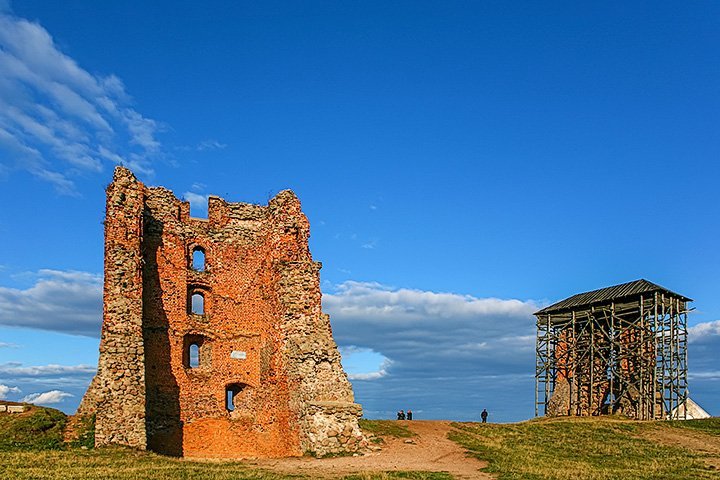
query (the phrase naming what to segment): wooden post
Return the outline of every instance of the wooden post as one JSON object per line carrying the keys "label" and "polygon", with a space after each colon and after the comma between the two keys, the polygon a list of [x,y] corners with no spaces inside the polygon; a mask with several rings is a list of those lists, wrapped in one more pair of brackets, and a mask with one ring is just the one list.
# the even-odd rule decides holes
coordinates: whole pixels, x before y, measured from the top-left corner
{"label": "wooden post", "polygon": [[652,418],[657,419],[657,369],[657,360],[658,354],[657,350],[658,346],[657,317],[658,313],[657,304],[657,291],[654,294],[654,304],[653,306],[654,310],[652,322],[654,356],[656,360],[653,370],[652,379]]}

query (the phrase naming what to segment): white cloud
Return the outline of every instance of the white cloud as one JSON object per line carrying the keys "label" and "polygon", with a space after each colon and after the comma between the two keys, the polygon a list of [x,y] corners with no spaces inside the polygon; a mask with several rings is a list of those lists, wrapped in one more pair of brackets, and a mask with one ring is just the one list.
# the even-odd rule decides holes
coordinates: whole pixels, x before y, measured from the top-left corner
{"label": "white cloud", "polygon": [[687,374],[690,380],[720,380],[720,371],[715,370],[713,371],[701,371],[697,372],[691,371]]}
{"label": "white cloud", "polygon": [[363,348],[352,345],[339,347],[342,358],[342,364],[350,380],[375,380],[383,377],[388,374],[388,369],[392,363],[390,359],[369,348]]}
{"label": "white cloud", "polygon": [[41,270],[34,285],[24,290],[0,286],[0,324],[3,325],[42,329],[91,336],[99,336],[102,311],[102,276],[82,272],[47,270]]}
{"label": "white cloud", "polygon": [[0,342],[0,348],[17,348],[18,346],[18,345],[14,343],[4,342]]}
{"label": "white cloud", "polygon": [[389,359],[386,358],[380,366],[378,370],[370,372],[354,373],[349,373],[347,377],[351,380],[374,380],[385,377],[388,373],[388,369],[393,362]]}
{"label": "white cloud", "polygon": [[7,399],[8,395],[11,394],[17,394],[22,393],[20,389],[16,387],[12,387],[2,384],[0,384],[0,400],[4,400]]}
{"label": "white cloud", "polygon": [[82,375],[93,374],[97,371],[95,366],[85,364],[75,365],[66,365],[52,364],[36,366],[24,366],[20,363],[16,362],[8,362],[10,363],[0,364],[0,375],[16,377],[58,376],[66,375]]}
{"label": "white cloud", "polygon": [[[455,293],[391,287],[379,283],[348,281],[323,294],[324,311],[330,314],[335,338],[340,346],[352,345],[373,351],[392,362],[376,364],[374,368],[348,370],[354,387],[356,400],[369,412],[393,412],[401,408],[424,412],[424,418],[444,418],[473,419],[483,407],[489,407],[496,420],[515,420],[532,415],[535,327],[533,313],[539,307],[535,302],[515,299],[483,298]],[[342,360],[345,366],[345,347]]]}
{"label": "white cloud", "polygon": [[481,298],[453,293],[444,293],[403,288],[394,288],[375,283],[348,281],[339,285],[333,293],[323,295],[323,307],[330,315],[337,342],[341,345],[355,345],[375,351],[394,361],[392,373],[410,369],[419,375],[432,376],[452,363],[455,368],[470,368],[476,370],[478,365],[482,365],[483,374],[496,371],[508,372],[519,366],[533,365],[534,356],[535,325],[532,314],[538,307],[534,302],[514,299]]}
{"label": "white cloud", "polygon": [[346,281],[338,286],[335,293],[326,294],[323,298],[324,304],[333,315],[343,318],[350,317],[361,317],[362,321],[374,323],[402,323],[413,322],[432,323],[442,319],[454,319],[461,323],[474,322],[482,317],[495,316],[532,318],[532,314],[539,306],[533,302],[523,301],[514,299],[480,298],[453,293],[441,293],[403,288],[398,289],[371,282]]}
{"label": "white cloud", "polygon": [[188,191],[183,194],[184,199],[190,203],[191,207],[191,214],[195,216],[203,216],[207,215],[207,212],[209,195],[205,194],[205,195],[189,191]]}
{"label": "white cloud", "polygon": [[21,402],[32,403],[38,405],[43,405],[56,404],[61,402],[65,399],[75,396],[70,393],[58,390],[52,390],[46,392],[40,393],[36,393],[30,394],[23,398]]}
{"label": "white cloud", "polygon": [[141,173],[151,173],[150,163],[159,153],[161,145],[156,138],[159,127],[156,121],[146,118],[130,106],[130,99],[121,80],[112,75],[106,76],[90,74],[57,47],[52,37],[41,25],[15,16],[0,7],[0,150],[5,150],[3,170],[21,169],[52,184],[60,194],[77,195],[73,177],[84,172],[99,172],[103,167],[103,162],[121,163]]}
{"label": "white cloud", "polygon": [[688,328],[688,340],[690,343],[699,342],[705,342],[713,340],[711,337],[720,337],[720,320],[715,321],[700,323],[694,326]]}

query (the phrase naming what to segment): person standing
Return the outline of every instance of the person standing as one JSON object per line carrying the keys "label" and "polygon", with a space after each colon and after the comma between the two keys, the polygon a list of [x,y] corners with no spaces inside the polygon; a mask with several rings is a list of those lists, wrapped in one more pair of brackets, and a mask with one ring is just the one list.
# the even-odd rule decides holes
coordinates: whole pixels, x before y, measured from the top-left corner
{"label": "person standing", "polygon": [[488,413],[486,409],[483,409],[482,413],[481,414],[482,423],[487,423]]}
{"label": "person standing", "polygon": [[407,420],[412,420],[413,418],[413,414],[411,410],[407,410]]}

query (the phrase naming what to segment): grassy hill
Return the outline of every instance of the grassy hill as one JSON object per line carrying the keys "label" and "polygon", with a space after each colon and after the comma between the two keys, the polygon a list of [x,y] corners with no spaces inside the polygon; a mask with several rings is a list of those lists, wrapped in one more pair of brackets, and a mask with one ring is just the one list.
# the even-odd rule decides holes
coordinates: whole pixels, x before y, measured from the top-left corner
{"label": "grassy hill", "polygon": [[454,424],[458,430],[450,436],[480,459],[490,461],[486,471],[501,479],[678,479],[720,479],[720,419],[668,422],[640,422],[614,417],[597,418],[573,418],[537,419],[516,424]]}
{"label": "grassy hill", "polygon": [[[485,471],[500,479],[629,479],[720,479],[720,418],[682,422],[637,422],[620,418],[619,417],[538,419],[515,424],[456,423],[451,438],[466,448],[470,453],[490,463]],[[277,480],[308,477],[271,472],[236,461],[204,462],[165,457],[151,453],[122,448],[86,449],[62,443],[63,433],[67,418],[61,411],[40,407],[32,407],[24,414],[0,414],[0,478],[29,479],[91,479],[116,480],[147,479],[168,480],[177,478],[222,480],[237,479]],[[352,475],[343,478],[365,480],[402,478],[424,480],[450,478],[447,474],[423,472],[380,472],[371,474]],[[406,437],[413,434],[394,421],[362,421],[363,427],[378,438],[385,436]]]}
{"label": "grassy hill", "polygon": [[66,415],[58,410],[26,404],[26,411],[22,413],[0,413],[0,451],[39,450],[59,449],[63,448],[63,432],[67,419]]}

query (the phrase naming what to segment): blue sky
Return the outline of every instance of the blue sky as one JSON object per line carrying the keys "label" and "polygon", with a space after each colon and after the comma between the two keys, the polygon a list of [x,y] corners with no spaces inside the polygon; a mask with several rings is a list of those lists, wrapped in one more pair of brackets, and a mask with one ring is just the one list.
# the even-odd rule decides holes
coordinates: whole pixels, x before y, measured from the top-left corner
{"label": "blue sky", "polygon": [[208,193],[234,201],[264,203],[279,190],[293,188],[311,222],[311,251],[322,263],[324,301],[357,395],[368,416],[383,417],[411,407],[419,418],[475,419],[484,407],[500,422],[533,416],[534,309],[581,291],[644,278],[695,299],[690,343],[691,395],[711,413],[718,413],[720,372],[714,362],[720,342],[720,221],[718,215],[720,84],[720,5],[713,2],[604,2],[594,5],[571,2],[164,2],[0,1],[0,203],[0,246],[0,395],[14,400],[36,395],[69,412],[76,407],[95,367],[100,319],[104,190],[118,161],[130,166],[148,184],[166,186],[189,201],[200,215]]}

